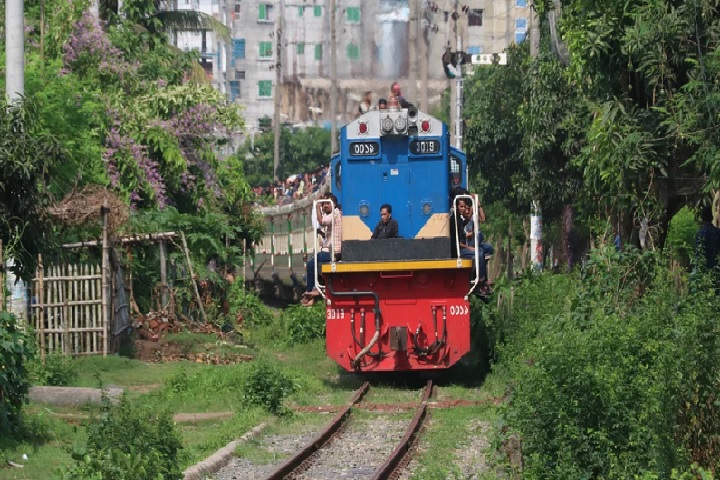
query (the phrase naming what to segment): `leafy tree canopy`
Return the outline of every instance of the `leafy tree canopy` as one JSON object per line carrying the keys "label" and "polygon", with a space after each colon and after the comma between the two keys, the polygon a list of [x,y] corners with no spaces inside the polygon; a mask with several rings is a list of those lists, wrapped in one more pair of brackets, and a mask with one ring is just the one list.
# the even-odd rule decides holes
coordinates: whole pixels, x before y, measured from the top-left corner
{"label": "leafy tree canopy", "polygon": [[[281,179],[293,174],[310,172],[328,164],[330,160],[330,132],[319,127],[308,127],[294,131],[288,128],[281,128],[280,145],[280,164],[278,174]],[[274,132],[265,132],[252,138],[248,138],[243,146],[238,150],[237,157],[242,160],[246,177],[251,186],[267,185],[273,182],[273,166]]]}

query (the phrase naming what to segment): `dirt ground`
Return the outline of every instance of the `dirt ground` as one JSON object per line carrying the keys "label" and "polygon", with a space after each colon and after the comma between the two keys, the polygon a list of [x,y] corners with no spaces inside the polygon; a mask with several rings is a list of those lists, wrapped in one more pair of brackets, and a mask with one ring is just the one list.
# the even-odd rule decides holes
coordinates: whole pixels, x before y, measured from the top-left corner
{"label": "dirt ground", "polygon": [[134,341],[135,349],[134,357],[139,360],[146,362],[158,362],[179,361],[183,360],[214,365],[223,365],[232,364],[249,361],[253,359],[252,355],[238,353],[216,352],[189,352],[187,347],[160,337],[158,340],[147,340],[137,339]]}
{"label": "dirt ground", "polygon": [[163,338],[157,340],[159,341],[143,340],[138,339],[134,341],[135,350],[134,357],[139,360],[146,362],[158,362],[170,356],[180,355],[184,353],[182,347],[176,343],[172,342],[169,342]]}

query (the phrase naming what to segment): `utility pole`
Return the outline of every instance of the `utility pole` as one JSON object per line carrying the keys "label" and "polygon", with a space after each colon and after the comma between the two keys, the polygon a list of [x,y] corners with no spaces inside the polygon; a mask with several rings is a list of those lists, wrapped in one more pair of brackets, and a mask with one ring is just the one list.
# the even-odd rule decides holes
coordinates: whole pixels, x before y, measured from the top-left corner
{"label": "utility pole", "polygon": [[[540,200],[534,199],[531,206],[530,243],[531,264],[533,269],[540,271],[543,269],[542,219]],[[530,20],[531,24],[530,29],[530,52],[533,59],[537,58],[539,51],[540,40],[539,29],[539,20],[534,6],[531,6],[531,11]],[[535,167],[531,165],[531,177],[533,180],[536,175]],[[534,137],[531,141],[531,155],[533,155],[534,145]],[[534,86],[537,82],[532,82],[531,97],[534,95]],[[534,162],[533,157],[530,162]]]}
{"label": "utility pole", "polygon": [[[230,31],[230,39],[224,40],[225,50],[225,93],[227,100],[232,98],[231,80],[235,80],[235,68],[231,66],[234,53],[234,43],[232,39],[234,35],[234,29],[233,12],[234,6],[232,0],[225,0],[225,25],[229,27]],[[218,52],[217,61],[220,65],[220,52]]]}
{"label": "utility pole", "polygon": [[330,0],[330,54],[331,78],[330,95],[331,135],[331,153],[338,152],[337,137],[337,56],[336,45],[337,41],[336,34],[336,0]]}
{"label": "utility pole", "polygon": [[7,0],[5,14],[6,38],[6,94],[9,104],[13,104],[20,100],[24,93],[24,4],[23,0]]}
{"label": "utility pole", "polygon": [[419,55],[420,59],[419,72],[421,80],[421,84],[419,98],[419,102],[420,110],[424,112],[428,111],[428,50],[427,38],[429,30],[429,26],[426,18],[426,14],[429,4],[427,0],[422,0],[421,25],[419,43]]}
{"label": "utility pole", "polygon": [[281,68],[282,64],[283,34],[282,26],[283,16],[283,0],[279,0],[279,11],[275,21],[275,39],[276,43],[275,56],[276,56],[274,65],[275,73],[274,110],[274,132],[273,171],[274,181],[280,180],[278,173],[280,162],[280,142],[281,130],[280,119],[281,97],[281,89],[282,75]]}
{"label": "utility pole", "polygon": [[418,20],[419,18],[417,4],[418,0],[409,0],[408,3],[409,8],[408,37],[409,82],[407,90],[407,96],[410,103],[418,104],[417,86],[418,72],[418,57],[417,52]]}
{"label": "utility pole", "polygon": [[463,92],[463,78],[462,63],[463,55],[462,34],[461,30],[458,26],[459,14],[458,12],[459,0],[455,0],[454,7],[453,18],[455,22],[456,46],[456,68],[457,72],[456,81],[456,106],[455,111],[456,115],[455,122],[455,145],[457,149],[462,149],[462,114]]}

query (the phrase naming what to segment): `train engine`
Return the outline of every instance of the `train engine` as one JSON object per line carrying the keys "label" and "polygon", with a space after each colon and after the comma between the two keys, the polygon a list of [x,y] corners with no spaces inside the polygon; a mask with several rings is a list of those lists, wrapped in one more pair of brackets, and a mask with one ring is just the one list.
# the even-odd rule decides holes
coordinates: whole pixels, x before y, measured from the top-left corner
{"label": "train engine", "polygon": [[[470,302],[472,260],[457,258],[453,251],[450,192],[456,187],[466,185],[466,161],[464,153],[450,145],[447,125],[412,106],[406,109],[377,110],[366,113],[340,130],[340,151],[331,160],[331,187],[342,209],[342,258],[319,266],[317,274],[323,279],[322,293],[326,298],[326,348],[328,356],[348,371],[376,372],[445,369],[456,363],[470,348]],[[392,217],[398,222],[399,238],[371,240],[373,230],[380,220],[380,209],[385,203],[392,206]]]}

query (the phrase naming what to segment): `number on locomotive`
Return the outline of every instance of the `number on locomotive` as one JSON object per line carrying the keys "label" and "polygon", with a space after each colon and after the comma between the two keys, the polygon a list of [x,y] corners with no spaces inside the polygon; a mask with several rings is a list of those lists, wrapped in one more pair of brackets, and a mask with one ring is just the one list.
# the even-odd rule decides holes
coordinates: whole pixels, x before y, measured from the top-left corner
{"label": "number on locomotive", "polygon": [[379,152],[379,146],[377,142],[352,142],[349,147],[351,156],[362,156],[377,155]]}
{"label": "number on locomotive", "polygon": [[410,149],[411,153],[416,155],[423,154],[435,154],[439,153],[440,149],[440,142],[437,140],[414,140],[410,142]]}

